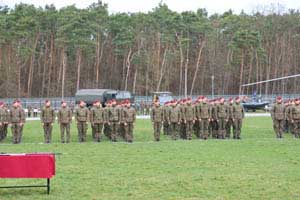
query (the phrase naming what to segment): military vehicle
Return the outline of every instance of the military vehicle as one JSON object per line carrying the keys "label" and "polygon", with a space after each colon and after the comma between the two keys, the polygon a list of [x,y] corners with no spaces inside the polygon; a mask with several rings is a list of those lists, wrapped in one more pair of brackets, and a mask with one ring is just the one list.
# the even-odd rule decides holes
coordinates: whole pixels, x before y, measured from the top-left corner
{"label": "military vehicle", "polygon": [[166,102],[171,101],[173,100],[172,93],[167,91],[163,91],[161,92],[153,92],[153,100],[154,100],[158,99],[160,103],[160,105],[164,105]]}
{"label": "military vehicle", "polygon": [[81,89],[77,91],[75,95],[75,103],[78,104],[80,100],[81,100],[85,101],[88,107],[92,106],[93,102],[96,100],[100,100],[103,106],[105,106],[105,103],[110,100],[114,99],[118,102],[125,100],[130,100],[131,103],[134,104],[134,96],[131,92],[127,91],[123,91],[108,89]]}

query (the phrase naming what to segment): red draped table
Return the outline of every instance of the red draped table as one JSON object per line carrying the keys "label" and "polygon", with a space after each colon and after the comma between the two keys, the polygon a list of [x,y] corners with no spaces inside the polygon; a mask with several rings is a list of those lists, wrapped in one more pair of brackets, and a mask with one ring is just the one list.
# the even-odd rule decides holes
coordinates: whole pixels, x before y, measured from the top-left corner
{"label": "red draped table", "polygon": [[47,187],[47,195],[50,191],[50,180],[55,174],[55,155],[50,153],[38,153],[36,154],[0,154],[0,178],[43,178],[47,179],[47,185],[20,186],[1,186],[0,188],[13,188],[34,187]]}

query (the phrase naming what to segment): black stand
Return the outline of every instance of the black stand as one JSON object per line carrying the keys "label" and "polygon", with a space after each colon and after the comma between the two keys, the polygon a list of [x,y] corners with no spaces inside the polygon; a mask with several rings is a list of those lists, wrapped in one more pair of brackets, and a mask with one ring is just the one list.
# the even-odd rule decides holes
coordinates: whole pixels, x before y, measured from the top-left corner
{"label": "black stand", "polygon": [[4,186],[2,187],[1,185],[0,189],[9,188],[29,188],[42,187],[46,187],[47,189],[47,193],[49,196],[50,192],[50,180],[48,177],[47,181],[47,185],[38,185],[24,186]]}

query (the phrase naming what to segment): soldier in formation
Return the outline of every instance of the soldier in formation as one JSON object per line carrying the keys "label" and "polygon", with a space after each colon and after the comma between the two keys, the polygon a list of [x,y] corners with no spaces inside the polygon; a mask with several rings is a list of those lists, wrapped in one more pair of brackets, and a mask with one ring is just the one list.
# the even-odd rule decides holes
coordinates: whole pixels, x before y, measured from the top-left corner
{"label": "soldier in formation", "polygon": [[[70,125],[72,121],[72,112],[70,108],[68,107],[66,102],[64,101],[61,102],[61,107],[58,112],[57,114],[58,122],[60,126],[61,138],[61,142],[64,143],[69,143],[70,141]],[[65,137],[66,135],[66,139],[65,141]]]}
{"label": "soldier in formation", "polygon": [[233,139],[241,139],[241,133],[242,123],[244,116],[244,111],[243,107],[240,103],[240,98],[236,98],[234,102],[232,98],[227,105],[224,98],[217,99],[209,101],[207,97],[201,96],[193,102],[191,98],[183,99],[179,101],[174,100],[166,103],[162,106],[160,104],[158,99],[154,101],[151,114],[151,120],[153,124],[154,134],[155,141],[160,141],[160,131],[163,124],[164,130],[171,138],[175,140],[179,138],[191,140],[194,134],[199,139],[207,140],[209,137],[221,139],[230,138],[231,129],[233,133]]}
{"label": "soldier in formation", "polygon": [[48,99],[47,101],[46,99],[45,104],[41,111],[41,116],[40,116],[42,124],[43,124],[44,134],[44,143],[51,143],[52,135],[52,130],[53,124],[55,120],[55,112],[53,108],[51,107],[51,103]]}
{"label": "soldier in formation", "polygon": [[86,106],[85,102],[81,100],[79,103],[79,105],[75,112],[75,119],[77,123],[78,134],[78,138],[79,142],[86,142],[86,135],[88,127],[89,115],[89,111],[87,107]]}

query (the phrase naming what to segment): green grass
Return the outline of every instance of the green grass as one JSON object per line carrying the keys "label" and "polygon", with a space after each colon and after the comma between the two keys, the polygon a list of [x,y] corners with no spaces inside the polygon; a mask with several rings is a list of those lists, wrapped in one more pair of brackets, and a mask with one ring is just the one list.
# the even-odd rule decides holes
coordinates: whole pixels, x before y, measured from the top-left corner
{"label": "green grass", "polygon": [[[275,139],[270,118],[264,117],[246,118],[243,129],[242,140],[213,140],[203,141],[195,139],[191,141],[173,141],[163,135],[161,142],[152,142],[153,138],[151,124],[149,120],[138,120],[134,133],[135,141],[132,145],[123,142],[113,143],[107,140],[99,144],[91,141],[91,135],[89,131],[89,142],[82,144],[77,143],[77,132],[74,123],[72,127],[72,144],[60,144],[58,127],[56,124],[53,133],[53,144],[47,145],[39,143],[43,141],[42,129],[39,122],[28,122],[25,127],[23,143],[18,145],[10,145],[11,137],[7,138],[0,146],[0,152],[18,153],[25,152],[59,152],[63,154],[56,159],[56,176],[52,179],[50,196],[45,195],[45,189],[0,189],[0,200],[47,199],[51,200],[120,199],[217,199],[281,199],[300,199],[300,141],[286,134],[283,140]],[[44,183],[44,180],[34,179],[0,179],[0,185],[29,184]]]}

